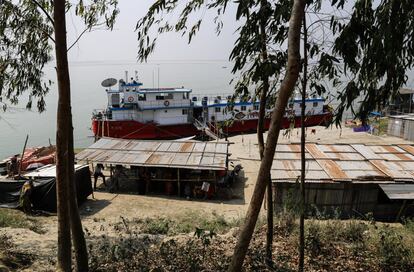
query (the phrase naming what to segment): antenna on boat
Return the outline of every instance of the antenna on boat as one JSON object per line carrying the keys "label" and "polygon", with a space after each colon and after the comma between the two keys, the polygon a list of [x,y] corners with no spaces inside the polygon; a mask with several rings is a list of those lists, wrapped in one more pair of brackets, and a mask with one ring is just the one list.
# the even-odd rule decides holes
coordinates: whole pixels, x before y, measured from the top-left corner
{"label": "antenna on boat", "polygon": [[125,71],[125,82],[128,83],[128,71]]}
{"label": "antenna on boat", "polygon": [[155,71],[153,68],[152,75],[152,84],[153,82],[152,87],[155,88]]}
{"label": "antenna on boat", "polygon": [[158,63],[158,91],[160,88],[160,67]]}

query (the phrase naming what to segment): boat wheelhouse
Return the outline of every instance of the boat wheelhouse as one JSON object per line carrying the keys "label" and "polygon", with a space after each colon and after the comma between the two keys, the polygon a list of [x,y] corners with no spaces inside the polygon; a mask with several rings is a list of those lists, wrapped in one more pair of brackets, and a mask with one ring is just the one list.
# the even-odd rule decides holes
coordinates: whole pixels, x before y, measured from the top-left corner
{"label": "boat wheelhouse", "polygon": [[[249,98],[244,100],[231,101],[231,96],[192,96],[192,89],[180,88],[142,88],[142,84],[137,79],[130,82],[120,80],[118,90],[113,90],[109,88],[117,83],[115,79],[108,79],[101,84],[105,87],[110,87],[106,90],[108,98],[108,104],[106,109],[93,112],[92,129],[96,137],[110,137],[130,139],[169,139],[180,138],[198,135],[203,133],[215,138],[222,134],[226,135],[256,131],[260,103]],[[324,99],[315,97],[306,100],[306,126],[313,126],[323,124],[331,119],[332,115],[324,103]],[[301,100],[293,98],[289,103],[281,128],[296,127],[300,126]],[[273,109],[266,109],[265,129],[269,129],[270,115]]]}

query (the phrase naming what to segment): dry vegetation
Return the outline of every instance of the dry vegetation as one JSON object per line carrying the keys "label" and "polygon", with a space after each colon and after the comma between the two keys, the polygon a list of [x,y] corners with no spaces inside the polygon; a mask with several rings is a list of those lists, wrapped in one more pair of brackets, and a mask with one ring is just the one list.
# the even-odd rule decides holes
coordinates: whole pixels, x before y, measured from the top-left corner
{"label": "dry vegetation", "polygon": [[[229,262],[236,239],[237,228],[232,228],[232,223],[210,221],[207,225],[211,226],[213,230],[195,227],[195,231],[190,228],[186,229],[187,234],[178,235],[174,226],[171,231],[165,226],[168,219],[161,218],[137,222],[124,222],[118,225],[119,229],[119,237],[100,237],[91,248],[92,255],[91,262],[94,271],[116,271],[120,269],[124,271],[225,271]],[[345,221],[333,220],[308,220],[306,226],[306,263],[307,271],[414,271],[414,238],[413,225],[410,221],[403,225],[391,225],[372,222],[352,220]],[[264,259],[265,225],[259,225],[251,245],[246,262],[246,271],[296,271],[297,264],[298,228],[296,221],[288,215],[276,219],[274,251],[275,268],[271,269],[265,266]],[[146,234],[139,230],[145,230],[153,235]],[[222,234],[216,233],[215,229],[220,229]]]}
{"label": "dry vegetation", "polygon": [[[127,219],[120,217],[118,222],[110,223],[102,219],[96,219],[94,227],[86,230],[90,254],[91,271],[225,271],[229,262],[241,220],[230,220],[218,215],[209,215],[191,212],[177,217],[141,218]],[[306,223],[306,271],[414,271],[414,223],[408,220],[403,224],[384,224],[371,221],[349,220],[345,221],[308,219]],[[276,264],[274,268],[266,267],[264,262],[265,220],[260,221],[250,248],[245,265],[247,271],[297,271],[298,225],[293,215],[285,214],[275,218],[274,260]],[[0,238],[0,271],[30,270],[30,265],[43,255],[31,255],[16,249],[6,236]],[[25,216],[18,212],[0,209],[0,218],[4,218],[5,213],[9,216],[15,215],[17,219],[8,222],[13,222],[11,227],[30,228],[36,219]],[[44,271],[54,271],[54,256],[46,256]],[[38,224],[37,229],[43,229]]]}

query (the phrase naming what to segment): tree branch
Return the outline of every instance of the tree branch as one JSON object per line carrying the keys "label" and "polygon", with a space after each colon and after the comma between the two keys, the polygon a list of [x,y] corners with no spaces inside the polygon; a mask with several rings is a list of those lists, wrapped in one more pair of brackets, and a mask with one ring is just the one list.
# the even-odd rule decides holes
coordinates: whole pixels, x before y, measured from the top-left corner
{"label": "tree branch", "polygon": [[32,0],[36,5],[37,6],[41,9],[48,19],[52,24],[54,27],[54,21],[50,14],[46,11],[44,7],[36,0]]}
{"label": "tree branch", "polygon": [[70,46],[68,47],[67,52],[77,43],[80,39],[88,30],[91,31],[96,30],[98,29],[93,29],[93,27],[101,26],[102,25],[106,23],[103,22],[101,23],[99,23],[92,27],[88,27],[83,30],[82,32]]}

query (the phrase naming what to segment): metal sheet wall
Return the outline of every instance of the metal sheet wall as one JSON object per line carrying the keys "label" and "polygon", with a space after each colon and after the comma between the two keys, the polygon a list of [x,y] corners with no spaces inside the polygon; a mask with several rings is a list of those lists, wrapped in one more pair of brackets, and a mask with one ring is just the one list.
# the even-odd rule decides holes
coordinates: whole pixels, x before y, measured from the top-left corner
{"label": "metal sheet wall", "polygon": [[[333,218],[337,217],[342,218],[363,218],[370,214],[372,214],[376,220],[389,221],[394,221],[402,205],[402,201],[390,201],[386,203],[379,201],[379,195],[382,191],[376,183],[352,183],[345,182],[341,183],[305,183],[305,202],[307,206],[307,214],[316,215]],[[274,207],[276,213],[282,211],[287,208],[295,207],[299,201],[299,184],[286,182],[273,183]],[[413,214],[413,211],[412,207],[406,210],[406,214]]]}

